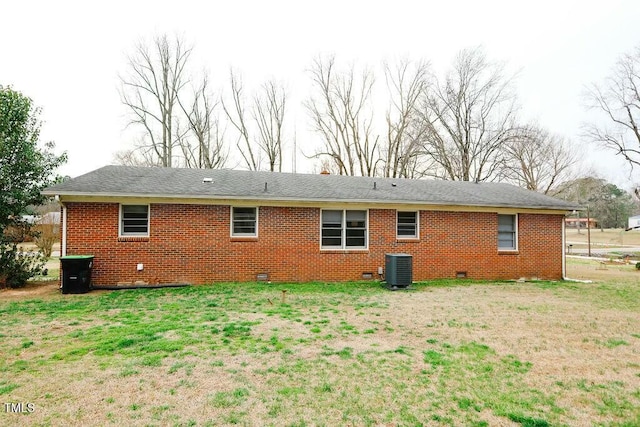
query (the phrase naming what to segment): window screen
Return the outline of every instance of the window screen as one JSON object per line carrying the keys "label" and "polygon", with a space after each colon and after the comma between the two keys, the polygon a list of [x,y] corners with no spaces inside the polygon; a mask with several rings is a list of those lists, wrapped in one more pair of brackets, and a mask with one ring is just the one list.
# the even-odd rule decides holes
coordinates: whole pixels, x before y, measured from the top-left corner
{"label": "window screen", "polygon": [[516,215],[498,215],[498,250],[514,250],[517,248],[516,243]]}
{"label": "window screen", "polygon": [[121,235],[148,236],[149,230],[149,209],[148,205],[121,205]]}
{"label": "window screen", "polygon": [[400,238],[417,238],[417,212],[403,212],[397,211],[397,236]]}
{"label": "window screen", "polygon": [[232,215],[232,236],[257,236],[257,208],[248,207],[234,207]]}
{"label": "window screen", "polygon": [[322,210],[322,247],[331,248],[342,248],[342,211],[330,210]]}

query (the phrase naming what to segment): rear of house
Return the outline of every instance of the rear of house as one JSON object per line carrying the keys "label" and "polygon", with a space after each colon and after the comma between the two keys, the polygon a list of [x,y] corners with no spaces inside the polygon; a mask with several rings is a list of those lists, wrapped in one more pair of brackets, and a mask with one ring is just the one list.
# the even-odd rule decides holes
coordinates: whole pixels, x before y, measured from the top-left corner
{"label": "rear of house", "polygon": [[47,189],[44,194],[57,196],[62,206],[63,254],[94,254],[93,282],[99,284],[140,281],[152,283],[185,282],[198,284],[225,281],[340,281],[384,278],[385,253],[405,253],[413,256],[413,280],[466,276],[478,279],[509,279],[523,277],[559,279],[564,275],[564,215],[577,207],[568,203],[505,184],[393,179],[220,170],[202,170],[109,166]]}

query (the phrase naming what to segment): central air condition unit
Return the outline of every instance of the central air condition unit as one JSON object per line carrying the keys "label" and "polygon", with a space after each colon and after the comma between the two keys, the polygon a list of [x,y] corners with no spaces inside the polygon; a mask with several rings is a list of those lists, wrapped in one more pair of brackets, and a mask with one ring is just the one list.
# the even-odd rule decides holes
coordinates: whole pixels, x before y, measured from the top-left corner
{"label": "central air condition unit", "polygon": [[412,284],[412,256],[408,254],[385,254],[385,273],[387,286],[392,289],[405,288]]}

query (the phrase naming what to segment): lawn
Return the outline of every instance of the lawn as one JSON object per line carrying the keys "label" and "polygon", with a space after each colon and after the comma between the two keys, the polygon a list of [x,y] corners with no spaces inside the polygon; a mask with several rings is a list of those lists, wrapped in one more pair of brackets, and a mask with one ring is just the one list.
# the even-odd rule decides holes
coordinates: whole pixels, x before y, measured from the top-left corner
{"label": "lawn", "polygon": [[[640,231],[624,231],[624,229],[592,229],[590,233],[591,243],[593,248],[602,247],[608,247],[632,246],[640,247]],[[568,228],[566,230],[566,238],[568,242],[577,243],[576,247],[581,247],[580,244],[586,247],[589,234],[585,228],[580,230]]]}
{"label": "lawn", "polygon": [[[60,295],[54,292],[8,291],[0,292],[0,403],[0,425],[173,425],[177,426],[214,425],[467,425],[471,426],[640,425],[640,286],[631,269],[627,279],[603,279],[596,282],[477,283],[466,281],[444,281],[415,285],[412,290],[391,292],[374,283],[324,284],[230,284],[153,290],[97,291],[82,295]],[[571,268],[593,268],[578,263]]]}

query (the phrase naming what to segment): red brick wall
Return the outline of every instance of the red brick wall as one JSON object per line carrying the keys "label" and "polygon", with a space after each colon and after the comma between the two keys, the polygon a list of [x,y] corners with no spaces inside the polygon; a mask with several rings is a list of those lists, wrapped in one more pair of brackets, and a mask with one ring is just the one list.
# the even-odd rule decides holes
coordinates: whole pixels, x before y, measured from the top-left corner
{"label": "red brick wall", "polygon": [[[502,253],[497,250],[497,214],[420,211],[420,241],[404,241],[396,239],[396,210],[369,209],[369,249],[365,251],[320,251],[320,209],[313,208],[259,207],[258,239],[239,239],[230,237],[230,207],[207,205],[152,204],[150,210],[150,238],[118,239],[119,205],[110,203],[67,203],[67,254],[94,254],[93,282],[99,284],[114,284],[120,281],[178,282],[205,283],[224,281],[254,281],[257,273],[268,273],[271,281],[341,281],[362,279],[362,272],[370,272],[377,278],[378,266],[384,266],[384,253],[408,253],[413,255],[413,280],[455,277],[456,272],[466,272],[468,278],[485,279],[510,279],[522,277],[562,278],[562,215],[519,214],[518,222],[519,251]],[[137,263],[144,263],[144,271],[136,271]]]}

